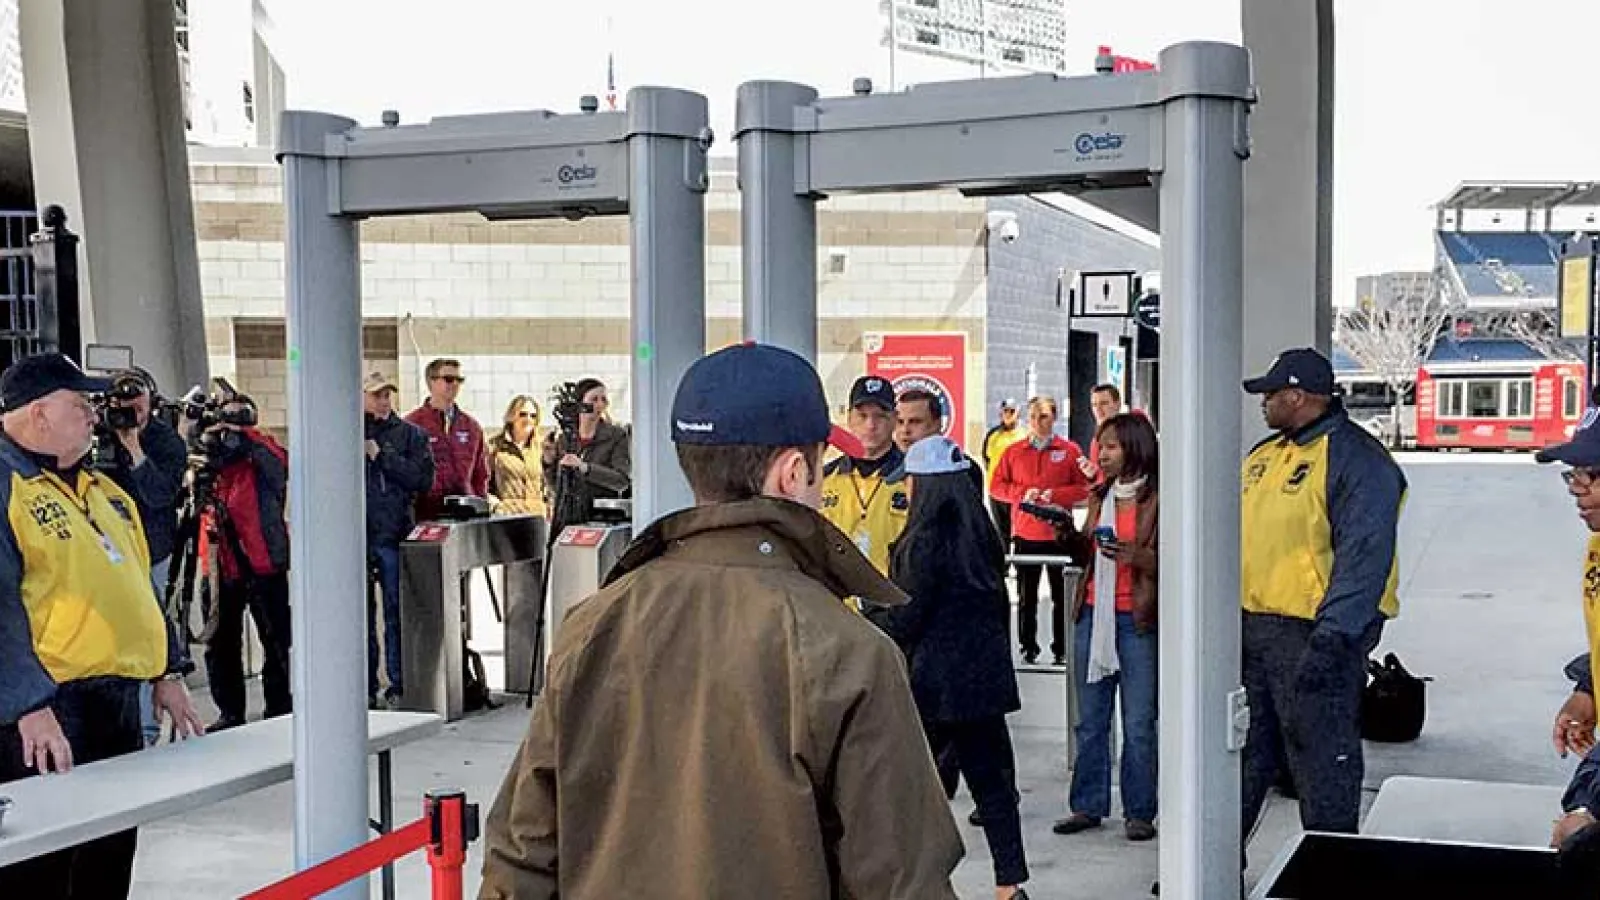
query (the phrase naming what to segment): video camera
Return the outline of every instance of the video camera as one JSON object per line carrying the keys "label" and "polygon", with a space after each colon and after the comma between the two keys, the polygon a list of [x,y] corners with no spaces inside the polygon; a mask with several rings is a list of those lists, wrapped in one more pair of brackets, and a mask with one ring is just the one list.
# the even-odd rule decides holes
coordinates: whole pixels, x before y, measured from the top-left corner
{"label": "video camera", "polygon": [[129,372],[116,377],[110,390],[92,398],[96,418],[90,455],[93,467],[103,470],[113,468],[118,464],[116,450],[120,444],[116,432],[139,428],[136,410],[130,404],[140,396],[152,392],[148,383],[137,373]]}
{"label": "video camera", "polygon": [[[251,405],[229,411],[225,408],[243,397],[226,378],[218,377],[212,379],[214,390],[209,396],[197,385],[183,398],[168,405],[177,414],[191,423],[190,431],[195,446],[211,466],[217,465],[230,450],[230,432],[212,430],[215,425],[222,424],[244,427],[254,427],[258,422],[258,413]],[[236,435],[231,440],[239,440]]]}
{"label": "video camera", "polygon": [[594,404],[583,402],[583,398],[578,392],[578,385],[574,381],[553,386],[551,394],[551,403],[552,415],[567,441],[567,446],[575,446],[580,416],[585,413],[594,413]]}

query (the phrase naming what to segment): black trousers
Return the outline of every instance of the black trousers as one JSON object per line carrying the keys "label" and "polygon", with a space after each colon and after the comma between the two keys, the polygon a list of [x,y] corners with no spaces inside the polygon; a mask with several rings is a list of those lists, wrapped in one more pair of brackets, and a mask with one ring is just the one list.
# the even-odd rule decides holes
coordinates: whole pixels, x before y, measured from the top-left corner
{"label": "black trousers", "polygon": [[1250,724],[1243,758],[1241,824],[1247,837],[1255,825],[1267,793],[1286,770],[1298,796],[1302,825],[1306,830],[1355,834],[1358,828],[1364,763],[1360,724],[1360,705],[1367,677],[1366,660],[1381,636],[1381,619],[1357,640],[1323,629],[1313,636],[1314,621],[1245,612],[1242,619],[1242,677],[1250,709]]}
{"label": "black trousers", "polygon": [[[1040,652],[1037,631],[1037,623],[1041,569],[1047,576],[1052,596],[1051,624],[1052,630],[1050,648],[1054,657],[1063,657],[1065,652],[1065,611],[1070,601],[1066,596],[1063,567],[1018,564],[1016,568],[1019,588],[1018,621],[1018,637],[1023,654],[1036,655]],[[1015,553],[1022,555],[1062,556],[1068,554],[1068,547],[1055,541],[1040,542],[1017,538],[1013,540]]]}
{"label": "black trousers", "polygon": [[[1008,729],[1003,715],[968,722],[936,722],[923,720],[932,755],[939,760],[951,749],[976,803],[992,858],[996,885],[1015,885],[1027,882],[1029,875],[1021,833],[1015,777],[1015,763]],[[947,791],[953,792],[953,782],[946,782]]]}
{"label": "black trousers", "polygon": [[245,722],[247,711],[243,657],[244,616],[247,608],[254,621],[264,650],[262,673],[266,718],[292,713],[289,665],[291,626],[287,574],[280,573],[263,576],[251,574],[237,580],[224,582],[219,592],[216,630],[205,650],[210,692],[224,721]]}
{"label": "black trousers", "polygon": [[[0,869],[0,897],[34,900],[117,900],[128,897],[138,832],[131,829]],[[143,742],[139,697],[140,682],[118,678],[100,678],[60,684],[52,709],[71,747],[75,766],[142,750]],[[23,762],[20,730],[14,725],[0,726],[0,783],[36,776],[36,772]]]}

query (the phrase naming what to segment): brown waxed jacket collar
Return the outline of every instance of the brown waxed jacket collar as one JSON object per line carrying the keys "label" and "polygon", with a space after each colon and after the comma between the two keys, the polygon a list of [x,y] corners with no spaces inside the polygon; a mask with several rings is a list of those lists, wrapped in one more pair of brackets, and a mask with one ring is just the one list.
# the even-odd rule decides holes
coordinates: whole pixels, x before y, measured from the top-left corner
{"label": "brown waxed jacket collar", "polygon": [[763,497],[749,500],[700,506],[676,513],[655,522],[636,538],[607,576],[607,585],[653,560],[666,555],[702,560],[711,564],[768,566],[789,565],[824,584],[840,597],[857,596],[880,605],[899,606],[909,601],[905,594],[877,570],[844,534],[812,509],[792,501]]}

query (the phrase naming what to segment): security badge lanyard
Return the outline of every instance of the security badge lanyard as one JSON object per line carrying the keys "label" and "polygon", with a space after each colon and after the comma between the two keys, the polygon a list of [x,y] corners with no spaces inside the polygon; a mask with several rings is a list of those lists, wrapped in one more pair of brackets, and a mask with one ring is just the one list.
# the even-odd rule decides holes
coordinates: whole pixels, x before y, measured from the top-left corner
{"label": "security badge lanyard", "polygon": [[86,500],[80,503],[79,498],[54,475],[49,475],[49,479],[59,492],[76,508],[82,513],[84,518],[95,533],[101,548],[112,565],[119,565],[124,562],[124,556],[94,519]]}
{"label": "security badge lanyard", "polygon": [[886,480],[880,476],[875,479],[875,484],[870,491],[863,499],[860,480],[852,470],[850,474],[852,488],[859,505],[859,517],[853,538],[861,553],[870,556],[872,539],[868,526],[868,517],[871,504]]}

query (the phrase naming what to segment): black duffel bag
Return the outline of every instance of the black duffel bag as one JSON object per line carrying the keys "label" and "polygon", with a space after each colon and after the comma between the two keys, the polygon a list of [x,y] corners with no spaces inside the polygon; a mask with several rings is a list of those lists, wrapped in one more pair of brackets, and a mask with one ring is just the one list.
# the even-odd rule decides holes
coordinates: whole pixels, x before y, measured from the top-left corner
{"label": "black duffel bag", "polygon": [[1364,690],[1361,715],[1363,739],[1370,741],[1388,743],[1403,743],[1415,740],[1421,733],[1425,719],[1425,688],[1427,679],[1412,675],[1401,663],[1395,653],[1388,653],[1382,663],[1368,659],[1369,681]]}

